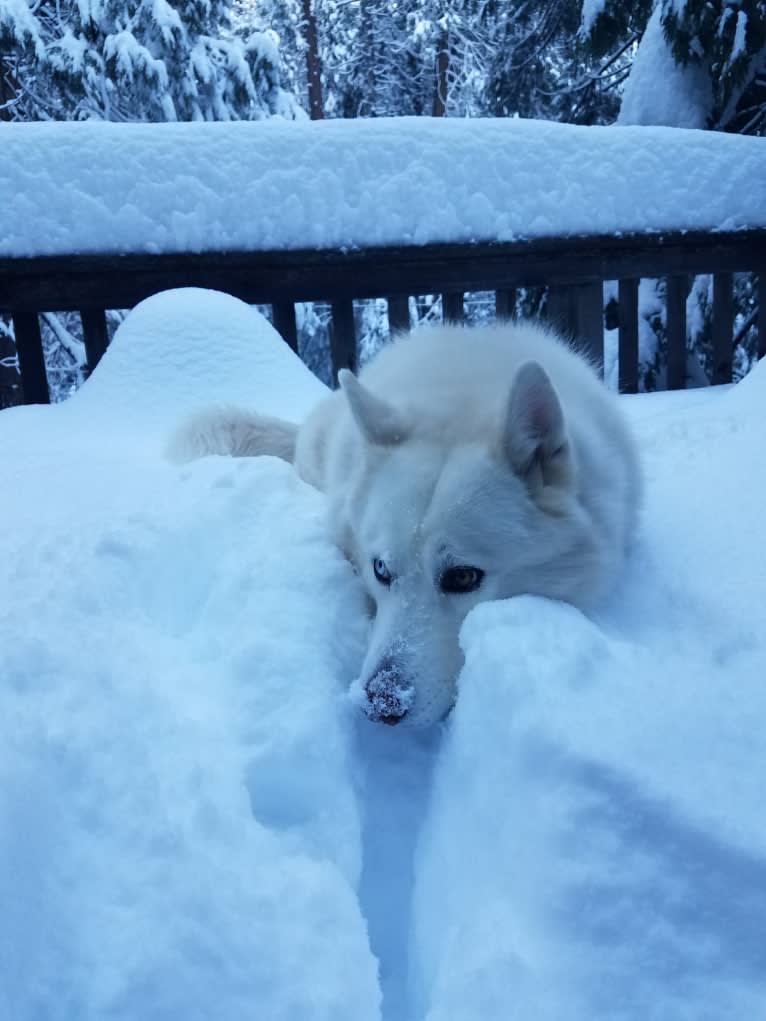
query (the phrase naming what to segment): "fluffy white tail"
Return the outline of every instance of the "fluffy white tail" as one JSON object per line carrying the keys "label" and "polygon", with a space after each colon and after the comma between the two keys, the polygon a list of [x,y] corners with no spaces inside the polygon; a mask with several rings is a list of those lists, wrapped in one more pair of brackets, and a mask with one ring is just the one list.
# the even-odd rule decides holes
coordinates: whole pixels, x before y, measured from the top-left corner
{"label": "fluffy white tail", "polygon": [[166,453],[169,458],[178,463],[184,463],[208,455],[219,455],[239,457],[270,455],[292,462],[294,458],[297,426],[286,421],[235,408],[224,407],[207,410],[196,414],[180,425],[169,442]]}

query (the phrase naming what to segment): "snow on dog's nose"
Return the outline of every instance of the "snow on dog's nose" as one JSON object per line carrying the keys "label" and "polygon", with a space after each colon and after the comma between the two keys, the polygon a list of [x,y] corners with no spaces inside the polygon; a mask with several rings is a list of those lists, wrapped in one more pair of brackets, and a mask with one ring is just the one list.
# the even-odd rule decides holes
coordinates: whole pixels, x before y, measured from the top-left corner
{"label": "snow on dog's nose", "polygon": [[412,705],[415,695],[414,686],[404,678],[394,659],[386,656],[365,685],[367,700],[364,710],[370,720],[396,726],[403,719]]}

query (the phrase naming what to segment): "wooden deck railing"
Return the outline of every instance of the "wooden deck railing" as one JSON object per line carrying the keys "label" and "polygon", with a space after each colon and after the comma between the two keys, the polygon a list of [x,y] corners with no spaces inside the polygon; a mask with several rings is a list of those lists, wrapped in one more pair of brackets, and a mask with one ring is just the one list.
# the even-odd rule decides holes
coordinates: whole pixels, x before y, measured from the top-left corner
{"label": "wooden deck railing", "polygon": [[731,381],[733,349],[732,273],[743,271],[758,273],[759,300],[756,326],[759,356],[766,354],[766,228],[724,233],[681,232],[657,234],[552,238],[506,243],[448,244],[351,250],[320,250],[178,254],[75,255],[18,259],[0,258],[0,311],[12,315],[26,403],[44,403],[49,399],[38,314],[48,311],[80,311],[89,370],[96,366],[107,345],[106,309],[129,308],[155,292],[184,285],[220,289],[252,304],[271,304],[275,326],[290,346],[297,350],[296,301],[330,301],[332,310],[331,349],[334,371],[355,365],[356,347],[352,301],[356,298],[387,297],[391,329],[409,327],[408,296],[442,293],[444,317],[454,322],[462,319],[464,292],[495,290],[497,316],[507,317],[515,307],[514,292],[519,287],[549,285],[558,320],[583,341],[599,362],[603,355],[603,281],[619,281],[619,382],[623,392],[638,389],[638,283],[641,278],[667,278],[668,387],[684,387],[686,366],[685,302],[689,275],[713,274],[713,383]]}

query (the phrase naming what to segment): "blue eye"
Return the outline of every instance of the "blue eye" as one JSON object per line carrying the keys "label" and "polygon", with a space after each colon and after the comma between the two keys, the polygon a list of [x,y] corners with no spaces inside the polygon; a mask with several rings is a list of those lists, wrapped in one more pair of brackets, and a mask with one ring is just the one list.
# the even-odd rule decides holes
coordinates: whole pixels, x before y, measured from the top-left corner
{"label": "blue eye", "polygon": [[446,594],[463,594],[477,590],[481,584],[484,574],[482,570],[469,566],[457,566],[445,570],[439,580],[439,585],[442,592]]}
{"label": "blue eye", "polygon": [[376,579],[382,584],[388,587],[392,581],[392,576],[384,560],[380,558],[375,558],[373,561],[373,569]]}

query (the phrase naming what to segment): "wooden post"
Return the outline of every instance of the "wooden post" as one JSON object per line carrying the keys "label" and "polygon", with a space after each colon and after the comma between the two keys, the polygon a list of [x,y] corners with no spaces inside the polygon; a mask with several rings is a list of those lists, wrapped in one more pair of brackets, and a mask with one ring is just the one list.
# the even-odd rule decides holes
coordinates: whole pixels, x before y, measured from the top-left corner
{"label": "wooden post", "polygon": [[388,310],[389,330],[391,335],[398,333],[410,331],[409,297],[400,295],[387,298]]}
{"label": "wooden post", "polygon": [[732,289],[733,279],[731,273],[716,273],[713,278],[713,310],[712,329],[713,351],[713,384],[728,383],[732,382],[732,363],[733,359],[732,344],[733,304]]}
{"label": "wooden post", "polygon": [[464,309],[463,304],[464,296],[462,292],[446,293],[442,294],[442,300],[443,322],[451,324],[462,324],[464,320]]}
{"label": "wooden post", "polygon": [[618,355],[619,387],[621,393],[638,393],[638,305],[639,279],[621,279],[618,285],[619,351]]}
{"label": "wooden post", "polygon": [[575,334],[578,342],[583,342],[586,350],[593,362],[603,374],[604,351],[603,286],[601,280],[584,284],[578,286],[575,293],[576,307],[576,325]]}
{"label": "wooden post", "polygon": [[278,302],[272,304],[272,313],[273,325],[277,331],[295,353],[298,354],[298,338],[295,305],[291,302]]}
{"label": "wooden post", "polygon": [[34,310],[17,308],[12,311],[12,316],[25,404],[50,404],[50,399],[45,366],[38,313]]}
{"label": "wooden post", "polygon": [[332,364],[332,382],[336,385],[339,369],[346,368],[356,371],[356,345],[354,321],[353,302],[349,299],[332,301],[332,316],[330,330],[330,344]]}
{"label": "wooden post", "polygon": [[553,329],[568,339],[573,339],[576,332],[576,324],[573,313],[572,291],[571,287],[560,284],[552,284],[548,286],[545,307],[545,318]]}
{"label": "wooden post", "polygon": [[2,331],[0,335],[0,410],[4,408],[17,405],[23,402],[23,393],[20,374],[18,367],[18,354],[16,345],[10,335]]}
{"label": "wooden post", "polygon": [[677,275],[666,278],[666,322],[667,344],[667,389],[673,390],[686,388],[686,363],[687,359],[686,342],[686,277]]}
{"label": "wooden post", "polygon": [[86,378],[92,373],[106,350],[108,343],[108,334],[105,310],[101,309],[83,309],[80,313],[87,359],[86,368]]}
{"label": "wooden post", "polygon": [[512,320],[515,316],[516,291],[515,288],[504,288],[496,290],[495,295],[495,309],[497,321],[503,321]]}

